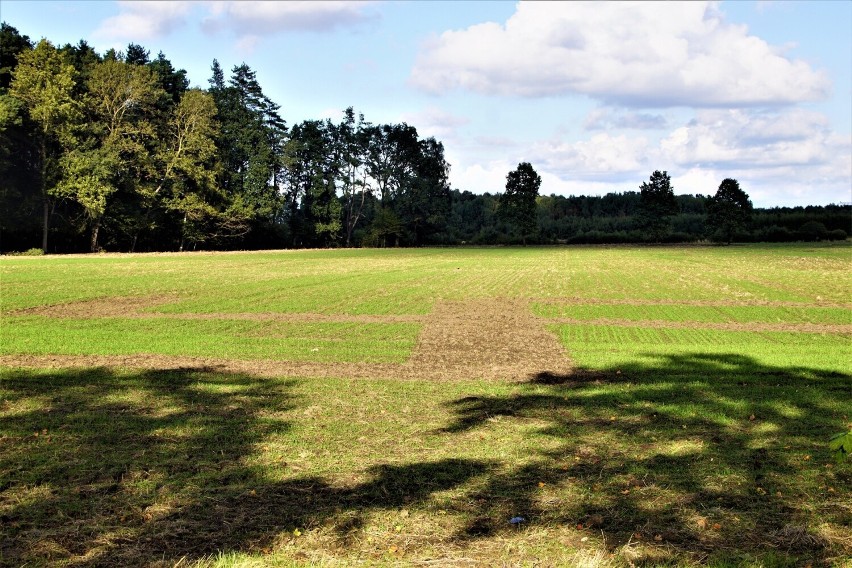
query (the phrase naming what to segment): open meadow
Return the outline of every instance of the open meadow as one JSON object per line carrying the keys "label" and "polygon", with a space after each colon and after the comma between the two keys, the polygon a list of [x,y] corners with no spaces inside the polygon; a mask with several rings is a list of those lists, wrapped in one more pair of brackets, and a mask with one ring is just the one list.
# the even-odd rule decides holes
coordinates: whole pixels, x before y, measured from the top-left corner
{"label": "open meadow", "polygon": [[718,247],[606,247],[344,250],[0,258],[0,565],[134,566],[340,565],[493,566],[852,566],[852,461],[834,462],[826,446],[832,434],[852,428],[852,248],[845,243]]}

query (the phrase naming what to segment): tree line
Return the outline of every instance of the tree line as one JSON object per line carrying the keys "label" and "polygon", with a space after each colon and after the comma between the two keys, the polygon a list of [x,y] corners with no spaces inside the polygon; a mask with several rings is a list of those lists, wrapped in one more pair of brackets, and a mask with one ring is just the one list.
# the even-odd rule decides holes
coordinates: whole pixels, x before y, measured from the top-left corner
{"label": "tree line", "polygon": [[755,210],[735,180],[725,180],[717,196],[675,196],[666,172],[655,172],[639,191],[595,197],[539,196],[541,179],[528,162],[508,174],[504,193],[478,195],[449,188],[449,167],[440,140],[421,137],[411,124],[372,124],[350,106],[335,120],[306,120],[288,127],[278,104],[265,95],[253,70],[243,62],[226,73],[214,58],[207,88],[190,87],[185,70],[177,69],[161,51],[155,58],[142,46],[130,43],[124,51],[110,50],[101,55],[84,41],[59,47],[44,39],[36,43],[4,22],[0,34],[0,250],[5,252],[30,248],[50,252],[222,249],[588,242],[678,242],[712,238],[725,241],[845,238],[851,216],[849,206]]}
{"label": "tree line", "polygon": [[84,41],[58,48],[45,39],[36,44],[3,22],[0,70],[0,165],[3,247],[28,240],[48,251],[78,249],[83,239],[88,250],[181,250],[198,247],[215,248],[314,247],[369,245],[424,245],[443,225],[450,203],[447,164],[441,142],[421,136],[408,124],[373,124],[349,107],[338,120],[306,120],[289,128],[277,105],[264,93],[253,70],[247,64],[235,65],[228,76],[214,59],[208,89],[190,88],[185,71],[176,69],[161,51],[155,59],[140,45],[130,44],[124,52],[110,50],[101,56]]}

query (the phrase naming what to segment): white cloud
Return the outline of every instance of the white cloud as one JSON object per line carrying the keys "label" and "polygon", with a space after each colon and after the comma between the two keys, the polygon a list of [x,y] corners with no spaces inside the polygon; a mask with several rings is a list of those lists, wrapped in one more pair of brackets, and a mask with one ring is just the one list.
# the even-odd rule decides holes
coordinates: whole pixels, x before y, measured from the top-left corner
{"label": "white cloud", "polygon": [[614,181],[622,178],[624,173],[629,176],[635,172],[644,170],[653,165],[648,162],[653,150],[645,137],[629,137],[623,134],[613,136],[608,133],[599,133],[586,140],[569,143],[556,141],[540,142],[533,145],[531,152],[534,160],[548,170],[564,178],[573,179],[589,179],[600,178]]}
{"label": "white cloud", "polygon": [[103,21],[93,35],[96,39],[128,41],[141,41],[161,37],[184,25],[188,14],[194,2],[183,1],[146,2],[142,1],[122,1],[118,2],[120,13]]}
{"label": "white cloud", "polygon": [[165,36],[187,23],[187,18],[194,6],[206,8],[206,14],[201,21],[201,28],[210,34],[228,30],[238,37],[236,47],[241,52],[250,53],[263,36],[290,31],[329,32],[340,28],[353,27],[375,20],[378,16],[366,10],[373,2],[359,2],[328,1],[318,2],[297,1],[277,2],[254,1],[218,1],[204,2],[180,1],[151,2],[147,1],[119,1],[120,13],[103,21],[93,35],[97,39],[123,41],[143,41]]}
{"label": "white cloud", "polygon": [[838,177],[849,176],[852,162],[852,145],[829,129],[827,119],[821,114],[800,109],[793,109],[785,112],[751,112],[743,110],[705,110],[698,113],[694,121],[675,130],[660,142],[660,148],[664,156],[675,163],[685,165],[699,164],[720,168],[731,168],[740,170],[793,167],[823,167]]}
{"label": "white cloud", "polygon": [[507,173],[518,166],[502,160],[458,166],[451,167],[449,178],[451,186],[461,191],[470,191],[478,194],[487,193],[502,193],[505,189]]}
{"label": "white cloud", "polygon": [[[825,115],[801,109],[774,111],[709,109],[700,111],[690,120],[656,138],[631,135],[614,131],[590,133],[588,138],[576,141],[567,138],[533,141],[505,147],[484,145],[475,138],[468,142],[473,148],[460,144],[448,145],[448,153],[459,153],[452,161],[451,184],[461,190],[503,192],[505,176],[520,161],[530,161],[543,178],[541,193],[600,195],[610,192],[637,191],[653,170],[668,170],[676,193],[714,194],[725,177],[737,178],[757,206],[831,203],[852,200],[852,139],[832,132]],[[488,161],[476,162],[476,154],[492,156]]]}
{"label": "white cloud", "polygon": [[584,94],[607,102],[639,107],[753,105],[778,104],[823,98],[830,86],[825,74],[800,61],[790,60],[760,38],[748,34],[747,27],[727,23],[712,2],[655,3],[585,2],[521,2],[505,25],[489,22],[447,32],[425,43],[409,79],[413,85],[436,94],[459,88],[486,94],[532,97]]}
{"label": "white cloud", "polygon": [[323,2],[303,1],[272,2],[262,1],[239,1],[217,2],[210,6],[210,15],[204,19],[202,26],[206,31],[213,33],[223,30],[230,30],[239,36],[248,35],[260,36],[290,31],[330,32],[340,28],[357,26],[373,20],[378,16],[365,10],[373,2],[349,2],[328,0]]}

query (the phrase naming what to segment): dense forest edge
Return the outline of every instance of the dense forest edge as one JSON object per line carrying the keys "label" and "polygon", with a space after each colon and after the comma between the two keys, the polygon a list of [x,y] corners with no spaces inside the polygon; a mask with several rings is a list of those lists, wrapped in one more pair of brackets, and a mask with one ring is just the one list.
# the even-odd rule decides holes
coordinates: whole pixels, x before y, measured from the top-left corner
{"label": "dense forest edge", "polygon": [[634,190],[600,196],[539,195],[542,179],[526,161],[508,174],[504,192],[479,194],[451,188],[443,144],[433,137],[422,138],[411,124],[373,124],[351,107],[342,111],[340,120],[307,120],[288,127],[279,106],[264,94],[253,70],[244,63],[232,68],[229,77],[214,58],[207,88],[190,87],[185,70],[177,69],[161,51],[155,58],[140,44],[99,54],[84,41],[57,47],[47,40],[35,42],[4,21],[0,35],[0,252],[63,253],[94,251],[157,251],[449,245],[758,242],[845,240],[852,229],[852,205],[754,208],[736,179],[722,179],[716,195],[675,195],[667,171],[655,171]]}

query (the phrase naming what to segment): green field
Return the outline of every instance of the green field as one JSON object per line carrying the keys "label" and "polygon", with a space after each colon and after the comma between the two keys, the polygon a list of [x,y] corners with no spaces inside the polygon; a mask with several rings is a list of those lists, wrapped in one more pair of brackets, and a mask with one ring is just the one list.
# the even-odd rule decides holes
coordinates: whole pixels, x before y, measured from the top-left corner
{"label": "green field", "polygon": [[0,565],[320,565],[849,566],[852,555],[852,462],[835,463],[826,447],[827,438],[852,426],[852,248],[844,244],[714,247],[593,247],[306,251],[1,258],[0,272]]}

